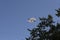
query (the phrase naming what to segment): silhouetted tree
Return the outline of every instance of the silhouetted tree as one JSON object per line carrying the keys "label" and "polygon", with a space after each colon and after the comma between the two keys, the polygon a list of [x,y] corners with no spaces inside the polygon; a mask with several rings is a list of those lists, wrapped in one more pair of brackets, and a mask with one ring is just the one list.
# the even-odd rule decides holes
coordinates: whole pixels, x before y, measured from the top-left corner
{"label": "silhouetted tree", "polygon": [[[53,21],[53,17],[50,15],[49,14],[47,18],[44,17],[40,18],[39,16],[40,23],[36,26],[38,27],[31,29],[33,30],[28,29],[30,32],[30,37],[26,38],[26,40],[60,40],[60,24],[58,22],[55,26],[54,23],[56,22]],[[59,9],[55,11],[57,11],[57,12],[56,16],[59,17],[60,17],[60,9]]]}
{"label": "silhouetted tree", "polygon": [[57,11],[56,9],[57,13],[56,16],[60,17],[60,7]]}

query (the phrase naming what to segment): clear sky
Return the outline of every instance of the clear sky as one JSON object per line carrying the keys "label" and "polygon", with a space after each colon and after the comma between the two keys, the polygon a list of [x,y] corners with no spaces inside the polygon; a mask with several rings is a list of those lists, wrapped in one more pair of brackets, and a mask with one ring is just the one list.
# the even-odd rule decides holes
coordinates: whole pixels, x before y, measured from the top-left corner
{"label": "clear sky", "polygon": [[[60,7],[60,0],[0,0],[0,40],[24,40],[26,39],[24,38],[29,36],[29,31],[28,33],[27,28],[31,28],[30,29],[36,26],[37,25],[39,20],[38,19],[38,17],[48,16],[46,15],[50,14],[54,16],[55,12],[55,8],[56,9]],[[31,17],[36,17],[37,19],[37,21],[34,23],[29,23],[28,24],[27,19]]]}

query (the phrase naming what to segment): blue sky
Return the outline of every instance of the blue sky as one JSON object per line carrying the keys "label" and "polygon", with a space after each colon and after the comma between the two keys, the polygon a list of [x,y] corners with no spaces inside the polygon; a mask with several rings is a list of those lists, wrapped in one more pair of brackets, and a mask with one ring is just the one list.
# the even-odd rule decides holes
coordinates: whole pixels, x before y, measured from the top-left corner
{"label": "blue sky", "polygon": [[[45,17],[49,14],[53,15],[55,17],[54,13],[55,14],[56,13],[55,10],[56,9],[60,7],[60,0],[0,0],[0,40],[24,40],[26,39],[24,38],[29,36],[29,33],[27,29],[30,28],[30,29],[36,26],[37,25],[39,20],[38,21],[38,17],[43,17],[44,16]],[[27,19],[31,17],[33,17],[37,18],[37,21],[34,23],[29,23],[28,24]]]}

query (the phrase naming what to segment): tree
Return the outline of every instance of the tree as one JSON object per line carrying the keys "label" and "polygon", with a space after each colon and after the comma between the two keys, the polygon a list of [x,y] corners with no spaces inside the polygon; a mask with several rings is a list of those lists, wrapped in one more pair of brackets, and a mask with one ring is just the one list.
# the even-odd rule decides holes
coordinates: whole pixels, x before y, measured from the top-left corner
{"label": "tree", "polygon": [[[53,17],[50,15],[49,14],[47,18],[44,17],[40,18],[39,16],[40,23],[36,26],[38,27],[31,29],[33,30],[28,29],[29,32],[30,30],[30,37],[26,38],[26,40],[60,40],[60,23],[58,23],[58,21],[56,25],[54,25],[55,22],[53,21]],[[56,16],[59,17],[60,17],[60,9],[59,9],[55,11],[57,11],[57,12]],[[49,30],[46,30],[47,29]]]}

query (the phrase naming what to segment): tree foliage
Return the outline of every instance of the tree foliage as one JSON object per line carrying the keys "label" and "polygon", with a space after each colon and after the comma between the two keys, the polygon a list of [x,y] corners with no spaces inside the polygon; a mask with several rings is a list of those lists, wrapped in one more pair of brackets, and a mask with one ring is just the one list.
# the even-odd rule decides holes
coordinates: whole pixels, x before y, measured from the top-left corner
{"label": "tree foliage", "polygon": [[[28,29],[30,32],[30,37],[26,38],[26,40],[60,40],[60,23],[56,22],[58,23],[55,25],[53,24],[55,23],[52,16],[50,15],[49,14],[47,18],[44,17],[40,18],[39,16],[40,23],[36,26],[38,27],[31,29],[33,30]],[[57,12],[56,16],[59,17],[60,17],[60,8],[56,10]],[[47,29],[49,30],[46,30]]]}

